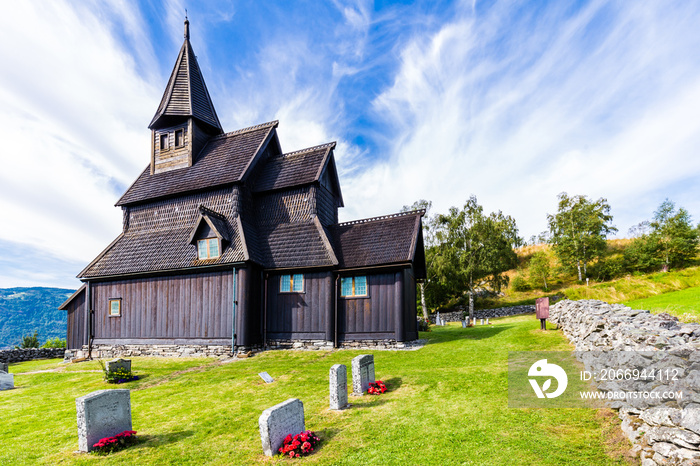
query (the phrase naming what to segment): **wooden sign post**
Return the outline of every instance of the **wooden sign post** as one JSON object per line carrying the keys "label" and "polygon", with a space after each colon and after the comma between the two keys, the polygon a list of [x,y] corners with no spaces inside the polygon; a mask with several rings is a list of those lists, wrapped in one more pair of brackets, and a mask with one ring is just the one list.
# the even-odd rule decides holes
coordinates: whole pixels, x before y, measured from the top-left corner
{"label": "wooden sign post", "polygon": [[541,330],[546,330],[546,320],[549,316],[549,300],[548,296],[543,298],[537,298],[536,303],[536,318],[540,319],[541,325]]}

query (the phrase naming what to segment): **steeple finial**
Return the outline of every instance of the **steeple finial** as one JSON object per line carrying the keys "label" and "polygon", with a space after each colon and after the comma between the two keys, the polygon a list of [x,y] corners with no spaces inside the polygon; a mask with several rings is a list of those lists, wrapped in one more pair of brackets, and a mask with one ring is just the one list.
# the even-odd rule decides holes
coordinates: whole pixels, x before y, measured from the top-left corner
{"label": "steeple finial", "polygon": [[185,40],[189,40],[190,36],[189,29],[189,21],[187,15],[187,11],[185,8],[186,15],[184,25],[184,36]]}

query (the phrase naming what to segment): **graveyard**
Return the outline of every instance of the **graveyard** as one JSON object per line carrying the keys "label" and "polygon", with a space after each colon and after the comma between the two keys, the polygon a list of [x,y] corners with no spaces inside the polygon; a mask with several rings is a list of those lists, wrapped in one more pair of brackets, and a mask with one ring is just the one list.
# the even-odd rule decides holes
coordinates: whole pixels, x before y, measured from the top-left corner
{"label": "graveyard", "polygon": [[[213,359],[132,358],[132,369],[140,379],[117,385],[104,383],[99,363],[92,361],[65,365],[59,360],[38,360],[9,365],[16,388],[0,392],[0,423],[0,464],[282,464],[293,461],[309,464],[583,464],[627,464],[623,455],[630,446],[619,430],[619,420],[612,412],[581,409],[555,410],[509,409],[507,405],[507,351],[571,349],[561,332],[539,330],[540,322],[532,315],[493,319],[489,325],[464,328],[456,321],[420,334],[428,343],[420,349],[409,351],[373,351],[375,377],[384,381],[389,391],[378,396],[353,396],[352,360],[367,350],[269,351],[228,363]],[[78,452],[78,431],[76,421],[76,399],[104,389],[129,390],[132,425],[139,439],[136,445],[106,456]],[[316,432],[322,440],[316,450],[304,459],[293,459],[263,455],[259,425],[264,410],[294,398],[302,401],[305,428]],[[346,409],[329,409],[329,372],[334,365],[346,365],[348,400]],[[258,375],[266,371],[273,381],[268,384]]]}

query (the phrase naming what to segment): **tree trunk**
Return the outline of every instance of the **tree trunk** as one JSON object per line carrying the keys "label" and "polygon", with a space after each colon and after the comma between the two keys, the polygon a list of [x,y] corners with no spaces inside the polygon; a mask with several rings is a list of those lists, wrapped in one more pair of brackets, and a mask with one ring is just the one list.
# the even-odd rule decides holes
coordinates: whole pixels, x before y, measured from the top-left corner
{"label": "tree trunk", "polygon": [[545,291],[549,290],[548,289],[546,280],[546,276],[543,275],[542,279],[543,277]]}
{"label": "tree trunk", "polygon": [[582,281],[582,275],[581,268],[580,259],[577,260],[578,279],[580,281]]}
{"label": "tree trunk", "polygon": [[425,297],[424,282],[420,282],[421,308],[422,306],[423,315],[424,319],[429,322],[429,316],[428,309],[427,309]]}
{"label": "tree trunk", "polygon": [[473,293],[470,289],[468,293],[469,297],[469,316],[470,322],[473,320],[474,308]]}

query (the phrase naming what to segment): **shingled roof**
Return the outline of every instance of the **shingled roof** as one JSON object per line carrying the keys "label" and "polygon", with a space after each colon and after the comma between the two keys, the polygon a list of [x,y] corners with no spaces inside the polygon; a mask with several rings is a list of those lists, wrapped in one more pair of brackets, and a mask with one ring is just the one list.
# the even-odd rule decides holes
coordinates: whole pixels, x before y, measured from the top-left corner
{"label": "shingled roof", "polygon": [[[239,263],[250,260],[244,240],[244,231],[240,216],[234,214],[231,200],[231,191],[225,188],[201,193],[195,193],[182,196],[176,200],[164,200],[137,206],[130,208],[128,228],[121,234],[94,260],[78,275],[80,279],[186,269],[203,266],[210,266]],[[193,233],[204,221],[222,238],[222,252],[220,257],[213,259],[199,260],[197,256],[197,247],[192,243]]]}
{"label": "shingled roof", "polygon": [[243,262],[245,259],[239,236],[235,231],[231,232],[232,241],[230,246],[225,248],[221,256],[216,259],[198,260],[196,249],[188,242],[191,231],[191,227],[151,232],[138,232],[122,234],[99,256],[79,274],[79,278],[90,278],[183,269],[194,267],[225,264]]}
{"label": "shingled roof", "polygon": [[263,261],[266,268],[275,269],[336,266],[338,262],[326,232],[319,222],[317,217],[310,221],[293,223],[284,223],[263,227],[259,227],[260,241],[258,242]]}
{"label": "shingled roof", "polygon": [[329,161],[336,142],[326,144],[290,153],[271,157],[266,160],[255,183],[254,191],[259,192],[275,190],[312,183],[319,180],[324,168]]}
{"label": "shingled roof", "polygon": [[185,38],[158,109],[149,126],[150,129],[157,129],[169,126],[182,117],[192,117],[215,130],[215,134],[223,131],[210,97],[195,55],[189,40],[189,21],[185,20]]}
{"label": "shingled roof", "polygon": [[[425,262],[422,256],[423,247],[422,242],[421,219],[425,211],[413,211],[407,213],[403,213],[348,222],[335,225],[329,227],[333,240],[340,268],[360,268],[422,261],[422,264],[416,264],[418,270],[425,269]],[[422,252],[417,255],[417,249]]]}
{"label": "shingled roof", "polygon": [[241,180],[255,157],[273,136],[279,121],[273,121],[214,137],[209,140],[200,153],[192,166],[159,173],[151,174],[149,165],[115,205],[120,206],[146,201],[237,182]]}

